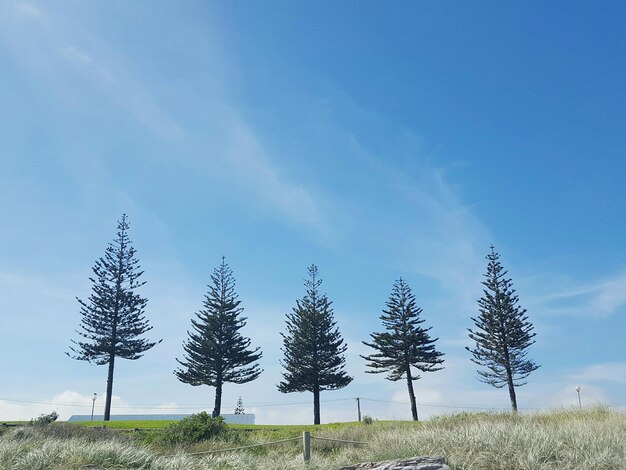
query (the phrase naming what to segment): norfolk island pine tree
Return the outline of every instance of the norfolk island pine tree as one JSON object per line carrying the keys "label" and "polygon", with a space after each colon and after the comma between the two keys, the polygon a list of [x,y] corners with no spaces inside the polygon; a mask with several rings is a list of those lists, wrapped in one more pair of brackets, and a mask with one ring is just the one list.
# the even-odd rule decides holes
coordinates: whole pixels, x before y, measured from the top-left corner
{"label": "norfolk island pine tree", "polygon": [[507,386],[513,412],[516,413],[518,409],[515,388],[526,384],[525,380],[532,372],[540,367],[526,357],[528,348],[534,343],[535,334],[526,314],[526,310],[517,305],[519,300],[511,280],[506,278],[507,273],[499,262],[499,255],[491,245],[491,251],[486,257],[488,264],[484,282],[483,297],[478,300],[479,316],[472,319],[477,330],[468,329],[470,338],[476,342],[475,348],[465,347],[472,355],[471,361],[487,370],[478,370],[479,380],[497,388]]}
{"label": "norfolk island pine tree", "polygon": [[280,361],[284,368],[283,379],[278,385],[278,390],[283,393],[308,391],[313,393],[314,403],[314,424],[320,424],[320,392],[326,390],[336,390],[347,386],[353,379],[344,372],[346,347],[336,325],[330,301],[326,295],[320,293],[319,288],[322,282],[318,277],[318,268],[312,264],[308,269],[309,278],[304,282],[308,290],[302,300],[297,300],[292,313],[286,315],[286,333],[282,333],[284,359]]}
{"label": "norfolk island pine tree", "polygon": [[136,252],[127,234],[129,226],[125,213],[117,226],[117,238],[106,248],[104,257],[98,259],[92,269],[94,277],[90,279],[92,286],[92,293],[86,302],[77,298],[80,305],[81,323],[77,333],[85,340],[71,341],[76,347],[70,346],[71,353],[65,353],[70,357],[99,365],[108,364],[108,370],[104,420],[109,422],[110,416],[115,359],[120,358],[134,360],[138,359],[148,350],[160,342],[152,342],[139,337],[153,328],[143,316],[147,300],[134,292],[146,282],[138,280],[143,274],[135,256]]}
{"label": "norfolk island pine tree", "polygon": [[373,354],[361,357],[369,361],[367,373],[387,373],[387,380],[396,381],[405,377],[411,405],[412,420],[417,421],[418,417],[413,381],[418,380],[422,376],[413,374],[411,367],[415,368],[422,372],[432,372],[444,369],[438,365],[443,364],[442,353],[435,350],[435,343],[438,338],[431,339],[428,332],[431,328],[424,328],[420,325],[425,321],[420,316],[423,310],[415,305],[415,298],[408,284],[401,278],[394,283],[392,292],[380,318],[386,331],[371,334],[372,343],[362,342],[377,351]]}
{"label": "norfolk island pine tree", "polygon": [[236,406],[234,412],[234,414],[245,414],[245,410],[241,396],[240,396],[237,401]]}
{"label": "norfolk island pine tree", "polygon": [[243,311],[235,291],[235,280],[231,269],[222,256],[222,261],[211,276],[211,284],[203,302],[203,309],[196,313],[196,319],[191,319],[192,331],[188,331],[189,339],[182,345],[185,352],[184,360],[175,359],[182,366],[173,372],[180,381],[194,386],[207,385],[216,388],[214,408],[212,413],[214,417],[220,415],[223,386],[226,382],[241,384],[255,380],[263,371],[256,362],[261,358],[260,348],[250,349],[251,340],[243,336],[240,331],[246,324],[246,318],[240,316]]}

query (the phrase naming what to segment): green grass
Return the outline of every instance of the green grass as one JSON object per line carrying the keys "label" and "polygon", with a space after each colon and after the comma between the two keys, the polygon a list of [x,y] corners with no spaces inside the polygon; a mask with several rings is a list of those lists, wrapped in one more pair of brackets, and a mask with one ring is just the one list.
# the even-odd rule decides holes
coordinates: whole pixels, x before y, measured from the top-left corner
{"label": "green grass", "polygon": [[[169,424],[177,422],[177,420],[134,420],[130,421],[79,421],[70,423],[90,427],[100,427],[105,426],[115,429],[152,429],[165,428]],[[298,432],[302,432],[306,430],[321,429],[329,429],[353,426],[359,422],[343,422],[339,423],[331,423],[319,425],[260,425],[238,424],[229,424],[228,427],[232,429],[248,430],[252,431],[261,430],[270,430],[274,431],[285,430],[292,430]]]}
{"label": "green grass", "polygon": [[166,427],[170,424],[178,422],[177,420],[132,420],[128,421],[81,421],[83,422],[74,421],[69,424],[90,427],[101,427],[106,426],[112,429],[124,429],[128,430],[141,429],[162,429]]}
{"label": "green grass", "polygon": [[[330,423],[318,425],[260,425],[238,424],[229,424],[228,428],[233,431],[243,434],[262,436],[268,440],[277,440],[301,436],[304,431],[308,431],[313,433],[322,430],[330,430],[354,427],[364,425],[358,422],[342,422],[340,423]],[[169,425],[179,421],[174,420],[135,420],[133,421],[108,421],[110,422],[98,421],[73,422],[69,424],[90,427],[106,427],[112,429],[132,431],[134,430],[149,431],[153,431],[163,429]],[[379,426],[385,426],[385,423],[391,423],[395,426],[407,425],[412,426],[421,423],[407,422],[388,422],[382,421],[378,422]]]}
{"label": "green grass", "polygon": [[307,470],[333,470],[349,464],[405,458],[421,455],[445,455],[452,470],[626,470],[626,414],[601,408],[583,410],[558,410],[553,412],[528,415],[465,413],[441,417],[425,423],[389,422],[376,422],[370,425],[359,423],[341,423],[318,426],[231,426],[226,438],[209,440],[192,446],[173,448],[164,447],[156,442],[147,445],[141,436],[160,434],[159,429],[131,432],[126,429],[98,429],[61,423],[40,427],[27,426],[10,429],[0,435],[0,468],[23,469],[82,469],[88,464],[98,465],[100,469],[138,468],[156,470],[175,470],[188,468],[212,470],[274,470],[304,470],[299,440],[270,447],[192,457],[189,452],[207,451],[276,440],[284,436],[299,436],[305,430],[310,430],[314,436],[370,442],[368,446],[343,445],[317,441],[313,441],[313,459]]}
{"label": "green grass", "polygon": [[[265,442],[301,437],[304,431],[308,431],[313,434],[322,431],[328,431],[353,428],[351,427],[364,425],[358,422],[343,422],[339,423],[330,423],[318,425],[265,425],[231,424],[227,426],[230,431],[230,439],[226,441],[230,444]],[[128,432],[139,431],[135,434],[140,442],[146,444],[156,444],[158,440],[158,433],[169,425],[179,421],[173,420],[135,420],[133,421],[96,421],[76,422],[68,423],[74,426],[83,426],[89,428],[101,428],[105,426],[110,429]],[[401,426],[403,422],[379,422],[379,426],[385,426],[385,423],[391,423],[395,426]],[[421,423],[404,422],[404,425],[412,426]]]}

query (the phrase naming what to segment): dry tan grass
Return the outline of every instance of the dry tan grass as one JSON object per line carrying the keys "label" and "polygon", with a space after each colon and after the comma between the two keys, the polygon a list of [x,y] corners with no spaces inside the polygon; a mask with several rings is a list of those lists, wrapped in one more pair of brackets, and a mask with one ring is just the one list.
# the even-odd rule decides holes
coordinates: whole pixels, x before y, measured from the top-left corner
{"label": "dry tan grass", "polygon": [[[378,423],[333,429],[320,429],[318,436],[371,442],[367,447],[344,446],[315,441],[310,470],[329,470],[356,462],[385,460],[424,455],[446,455],[452,470],[549,470],[556,469],[579,470],[613,470],[626,469],[626,414],[597,408],[583,411],[564,411],[522,416],[503,414],[461,414],[439,418],[427,423]],[[36,430],[20,429],[6,432],[0,438],[0,469],[84,469],[86,464],[95,464],[100,468],[172,470],[177,469],[224,469],[292,470],[304,468],[299,443],[295,442],[261,450],[243,451],[199,457],[180,452],[172,457],[147,447],[139,445],[126,438],[98,440],[92,437],[66,436],[62,433],[47,435]],[[246,443],[265,440],[263,434],[249,438]],[[206,443],[205,448],[225,443]]]}

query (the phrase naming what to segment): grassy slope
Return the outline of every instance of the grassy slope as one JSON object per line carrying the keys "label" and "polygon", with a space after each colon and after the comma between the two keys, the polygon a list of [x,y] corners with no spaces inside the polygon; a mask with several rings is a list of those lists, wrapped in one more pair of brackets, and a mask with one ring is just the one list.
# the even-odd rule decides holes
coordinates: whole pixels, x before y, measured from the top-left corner
{"label": "grassy slope", "polygon": [[[331,444],[319,441],[313,442],[313,460],[309,470],[329,470],[353,463],[403,458],[419,455],[446,455],[452,470],[589,470],[626,470],[626,414],[597,408],[583,411],[561,411],[523,416],[503,414],[461,414],[440,418],[422,424],[379,422],[369,425],[349,423],[314,426],[242,426],[232,441],[208,441],[186,449],[167,449],[136,445],[131,438],[135,433],[124,433],[125,439],[109,440],[93,437],[105,432],[89,428],[90,439],[65,438],[28,432],[30,427],[5,432],[0,438],[0,468],[24,469],[45,468],[82,469],[87,464],[96,464],[104,468],[141,468],[159,470],[171,470],[187,468],[212,470],[217,469],[299,470],[303,468],[300,442],[296,441],[271,447],[201,456],[189,456],[189,451],[206,451],[274,440],[313,429],[312,434],[317,436],[370,442],[367,447]],[[70,426],[73,431],[80,427]]]}
{"label": "grassy slope", "polygon": [[99,427],[106,426],[112,429],[162,429],[168,426],[169,424],[177,422],[177,420],[132,420],[128,421],[111,421],[107,422],[103,421],[86,421],[82,422],[74,421],[70,423],[87,427]]}
{"label": "grassy slope", "polygon": [[[228,428],[252,436],[262,438],[266,441],[283,439],[297,437],[301,436],[304,431],[310,431],[312,434],[334,430],[349,429],[364,424],[357,422],[343,422],[339,423],[330,423],[319,425],[258,425],[236,424],[229,424]],[[107,423],[103,421],[85,422],[72,422],[72,424],[80,425],[88,427],[101,427],[105,425],[110,429],[155,431],[162,429],[178,421],[164,420],[140,420],[135,421],[111,421]],[[405,422],[395,421],[382,421],[377,422],[379,427],[383,427],[388,425],[399,426],[413,426],[422,424],[409,421]]]}

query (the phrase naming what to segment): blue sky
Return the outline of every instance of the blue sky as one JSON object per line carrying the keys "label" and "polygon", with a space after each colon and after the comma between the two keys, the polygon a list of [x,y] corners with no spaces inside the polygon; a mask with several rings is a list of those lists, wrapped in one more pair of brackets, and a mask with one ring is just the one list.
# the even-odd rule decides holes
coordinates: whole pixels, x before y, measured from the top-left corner
{"label": "blue sky", "polygon": [[356,419],[353,397],[363,397],[362,410],[376,418],[411,418],[404,383],[364,374],[363,340],[380,328],[378,317],[397,277],[407,279],[446,358],[446,370],[425,376],[415,384],[422,417],[460,408],[507,408],[507,393],[479,383],[465,348],[489,245],[495,244],[538,333],[530,355],[542,366],[518,392],[520,409],[577,405],[575,385],[581,385],[583,402],[624,406],[626,302],[626,199],[622,181],[626,168],[626,36],[623,31],[626,9],[622,2],[523,2],[173,2],[71,1],[60,3],[14,1],[0,4],[0,218],[0,352],[1,356],[0,419],[29,418],[56,408],[63,418],[89,409],[93,392],[103,395],[107,371],[64,356],[80,320],[75,296],[88,297],[90,268],[114,236],[116,220],[126,211],[146,282],[147,314],[161,343],[138,361],[120,361],[116,370],[113,413],[193,411],[212,408],[213,390],[179,383],[172,373],[193,314],[200,306],[211,273],[223,254],[232,268],[249,323],[246,332],[263,350],[263,376],[252,384],[225,387],[224,412],[233,408],[239,395],[261,423],[304,423],[313,420],[310,394],[279,394],[280,331],[284,331],[284,316],[303,293],[307,265],[317,263],[348,348],[347,369],[356,378],[348,388],[322,394],[322,422]]}

